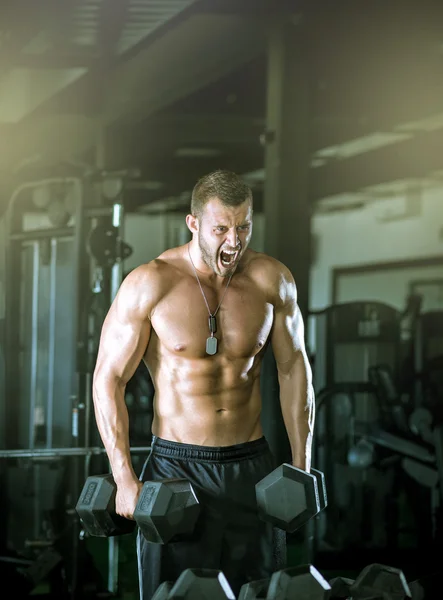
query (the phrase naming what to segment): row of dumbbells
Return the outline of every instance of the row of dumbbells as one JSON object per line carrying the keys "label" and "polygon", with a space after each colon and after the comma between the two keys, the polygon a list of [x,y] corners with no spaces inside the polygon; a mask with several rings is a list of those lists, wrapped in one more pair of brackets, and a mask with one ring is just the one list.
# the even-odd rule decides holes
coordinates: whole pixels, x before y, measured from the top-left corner
{"label": "row of dumbbells", "polygon": [[[385,565],[374,563],[364,568],[355,580],[339,577],[327,581],[313,565],[307,565],[292,567],[275,572],[270,578],[245,583],[240,590],[238,600],[331,600],[335,599],[362,600],[424,600],[417,586],[410,586],[401,570]],[[185,569],[175,582],[164,581],[157,589],[152,600],[235,600],[235,596],[223,572],[211,569]]]}
{"label": "row of dumbbells", "polygon": [[[134,514],[134,520],[128,520],[116,514],[115,508],[116,486],[111,474],[88,476],[81,492],[76,509],[86,533],[92,536],[107,537],[131,533],[137,525],[144,536],[151,543],[164,544],[184,538],[192,533],[200,513],[200,503],[193,487],[187,479],[168,479],[144,482]],[[326,487],[323,473],[315,469],[308,473],[287,463],[283,463],[258,483],[255,488],[258,514],[264,520],[290,533],[294,532],[322,511],[327,505]]]}

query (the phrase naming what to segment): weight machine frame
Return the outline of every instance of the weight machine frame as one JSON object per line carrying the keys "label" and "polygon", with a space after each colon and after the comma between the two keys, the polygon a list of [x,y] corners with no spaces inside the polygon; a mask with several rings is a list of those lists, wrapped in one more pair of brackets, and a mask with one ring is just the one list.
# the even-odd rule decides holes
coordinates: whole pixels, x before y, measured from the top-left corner
{"label": "weight machine frame", "polygon": [[[110,304],[115,296],[123,277],[122,249],[124,206],[118,198],[112,205],[85,206],[85,195],[89,179],[81,176],[55,176],[23,182],[17,186],[11,196],[6,210],[5,329],[5,401],[3,407],[3,429],[0,433],[3,439],[0,459],[31,462],[35,467],[44,462],[57,462],[63,457],[70,457],[73,462],[70,478],[70,491],[74,498],[78,498],[84,479],[88,476],[91,457],[105,454],[105,448],[90,446],[90,435],[92,416],[92,373],[81,372],[81,358],[88,349],[84,347],[85,325],[80,318],[84,289],[90,289],[90,270],[84,267],[90,264],[85,236],[85,220],[109,216],[117,232],[116,260],[110,271]],[[20,398],[20,347],[18,334],[20,319],[22,285],[20,280],[22,247],[24,243],[38,243],[42,240],[55,240],[72,238],[74,249],[74,302],[72,352],[73,361],[70,371],[70,397],[65,399],[71,405],[71,446],[53,448],[52,443],[52,402],[47,402],[45,420],[45,448],[37,447],[32,433],[35,427],[34,411],[31,398],[28,448],[17,448],[19,429],[19,415],[16,402],[6,402],[7,398]],[[54,184],[73,185],[76,200],[73,226],[57,227],[46,229],[24,230],[23,210],[20,204],[24,192],[29,192],[40,186],[49,186]],[[70,513],[72,530],[71,545],[72,574],[70,580],[70,596],[73,600],[82,596],[78,585],[77,566],[80,540],[84,537],[78,517],[73,509]],[[108,591],[116,594],[118,587],[118,539],[108,538]],[[131,453],[150,453],[150,445],[131,448]],[[36,363],[37,346],[34,342],[31,352],[31,360]],[[35,327],[36,313],[34,306],[31,320]],[[48,373],[48,384],[53,385],[53,374]],[[55,289],[51,289],[50,306],[55,294]]]}

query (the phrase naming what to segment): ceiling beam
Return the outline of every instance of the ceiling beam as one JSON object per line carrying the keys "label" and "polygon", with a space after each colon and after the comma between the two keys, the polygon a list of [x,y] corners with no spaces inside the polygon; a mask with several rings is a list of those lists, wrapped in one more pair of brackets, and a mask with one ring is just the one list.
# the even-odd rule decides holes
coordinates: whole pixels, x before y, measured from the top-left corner
{"label": "ceiling beam", "polygon": [[100,53],[103,60],[107,60],[117,55],[118,44],[122,33],[127,21],[129,13],[129,8],[130,0],[120,0],[117,2],[102,2],[100,7],[99,16],[99,31],[98,36]]}
{"label": "ceiling beam", "polygon": [[128,62],[117,67],[112,74],[111,88],[113,93],[109,95],[108,101],[105,111],[105,118],[108,124],[121,120],[128,125],[138,123],[152,114],[205,87],[246,63],[262,52],[265,44],[265,31],[264,24],[260,27],[255,23],[252,29],[248,20],[237,16],[201,15],[197,14],[191,16],[177,27],[156,40],[147,48]]}
{"label": "ceiling beam", "polygon": [[326,165],[311,169],[310,185],[312,201],[316,201],[333,195],[356,192],[370,186],[408,178],[420,178],[430,176],[433,172],[442,169],[443,127],[438,130],[419,134],[408,140],[400,142],[342,160],[331,161]]}
{"label": "ceiling beam", "polygon": [[[85,131],[82,127],[74,136],[63,140],[63,148],[70,158],[80,155],[96,143],[97,126],[108,127],[119,121],[125,127],[131,127],[158,111],[219,79],[249,61],[264,50],[264,26],[251,28],[247,20],[232,16],[197,15],[192,15],[174,29],[168,29],[163,36],[157,38],[137,55],[116,67],[107,77],[103,112],[97,119],[97,125]],[[77,121],[82,120],[79,116],[59,115],[35,121],[32,115],[21,123],[8,145],[9,160],[13,164],[24,158],[23,154],[28,155],[53,153],[54,145],[58,147],[61,134],[58,128],[61,121],[66,131],[75,131]],[[69,88],[71,105],[75,105],[76,95],[82,96],[84,90],[81,82]]]}
{"label": "ceiling beam", "polygon": [[18,0],[14,3],[10,2],[3,6],[0,17],[3,32],[2,41],[0,45],[0,81],[11,67],[15,59],[30,40],[38,34],[42,28],[42,15],[47,6],[47,1],[37,2],[29,2],[29,0]]}
{"label": "ceiling beam", "polygon": [[40,54],[22,53],[17,54],[8,61],[9,67],[14,68],[37,69],[59,69],[80,68],[93,69],[102,65],[102,61],[98,56],[79,52],[68,53],[64,51],[60,52],[49,51]]}
{"label": "ceiling beam", "polygon": [[206,13],[226,15],[227,14],[246,15],[251,18],[257,17],[261,18],[264,17],[268,18],[275,17],[276,11],[287,14],[293,13],[300,10],[302,3],[300,0],[296,3],[292,0],[241,0],[241,3],[237,0],[203,0],[198,8],[201,13]]}
{"label": "ceiling beam", "polygon": [[40,56],[23,53],[27,45],[37,36],[43,32],[51,45],[51,61],[49,55],[45,57],[48,65],[56,64],[60,43],[67,53],[66,43],[66,33],[69,29],[72,13],[76,5],[76,0],[64,0],[62,4],[57,0],[18,0],[6,4],[0,16],[1,27],[5,33],[3,42],[0,46],[0,74],[4,74],[7,70],[17,67],[32,67],[47,68],[44,63],[39,61]]}

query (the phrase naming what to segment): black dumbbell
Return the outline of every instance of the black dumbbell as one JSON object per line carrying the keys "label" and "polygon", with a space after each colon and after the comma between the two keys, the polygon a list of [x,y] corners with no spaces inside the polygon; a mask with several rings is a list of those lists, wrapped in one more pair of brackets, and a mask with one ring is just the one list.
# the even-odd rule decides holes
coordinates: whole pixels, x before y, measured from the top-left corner
{"label": "black dumbbell", "polygon": [[331,587],[331,591],[330,598],[336,600],[340,599],[347,600],[351,595],[350,589],[351,585],[353,585],[355,580],[348,578],[339,576],[330,580],[329,583]]}
{"label": "black dumbbell", "polygon": [[170,581],[163,581],[156,590],[151,600],[168,600],[170,592],[174,584],[174,582]]}
{"label": "black dumbbell", "polygon": [[238,600],[325,600],[329,599],[331,588],[329,584],[323,576],[313,565],[308,564],[295,567],[291,567],[275,572],[270,578],[244,584],[240,590]]}
{"label": "black dumbbell", "polygon": [[180,575],[170,590],[166,600],[235,600],[235,596],[224,574],[221,570],[206,568],[186,568]]}
{"label": "black dumbbell", "polygon": [[324,473],[312,468],[310,473],[286,463],[283,463],[259,482],[256,486],[256,495],[259,515],[264,520],[270,522],[275,526],[291,533],[297,530],[313,517],[326,508],[327,504],[327,497]]}
{"label": "black dumbbell", "polygon": [[411,591],[403,571],[397,568],[377,563],[373,563],[365,567],[357,577],[355,581],[350,587],[350,596],[355,599],[376,598],[395,598],[395,600],[406,600],[412,598]]}
{"label": "black dumbbell", "polygon": [[200,513],[200,506],[193,488],[189,481],[185,479],[164,479],[157,481],[148,481],[143,484],[134,513],[134,521],[119,516],[115,511],[115,500],[117,488],[113,478],[112,474],[89,476],[85,483],[76,506],[76,510],[87,533],[92,536],[101,537],[108,537],[127,534],[132,532],[137,524],[145,538],[152,543],[164,544],[174,539],[178,539],[182,536],[191,534]]}
{"label": "black dumbbell", "polygon": [[270,577],[262,579],[248,582],[242,585],[239,593],[238,600],[265,600],[267,596],[268,591],[270,582]]}

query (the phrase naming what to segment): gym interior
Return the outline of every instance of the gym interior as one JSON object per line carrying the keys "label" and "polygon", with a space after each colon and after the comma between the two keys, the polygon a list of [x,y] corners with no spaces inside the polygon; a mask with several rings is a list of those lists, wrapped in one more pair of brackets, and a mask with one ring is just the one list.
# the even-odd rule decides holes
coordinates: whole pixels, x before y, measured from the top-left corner
{"label": "gym interior", "polygon": [[[138,599],[135,534],[96,536],[87,533],[76,506],[86,478],[109,471],[109,464],[94,420],[92,381],[102,323],[124,277],[138,266],[191,239],[185,220],[194,183],[203,175],[217,169],[229,169],[241,175],[254,192],[254,223],[250,247],[280,260],[294,273],[312,369],[316,403],[312,466],[325,476],[324,507],[305,523],[287,534],[289,567],[314,566],[327,582],[336,581],[336,595],[328,588],[293,598],[442,598],[441,572],[443,484],[443,3],[436,1],[218,0],[3,0],[0,10],[0,471],[1,488],[0,571],[5,597]],[[126,387],[133,466],[139,473],[149,452],[155,389],[143,362]],[[291,462],[289,445],[279,405],[279,384],[272,350],[266,351],[261,376],[263,430],[279,463]],[[389,566],[403,584],[368,596],[338,591],[373,564]]]}

